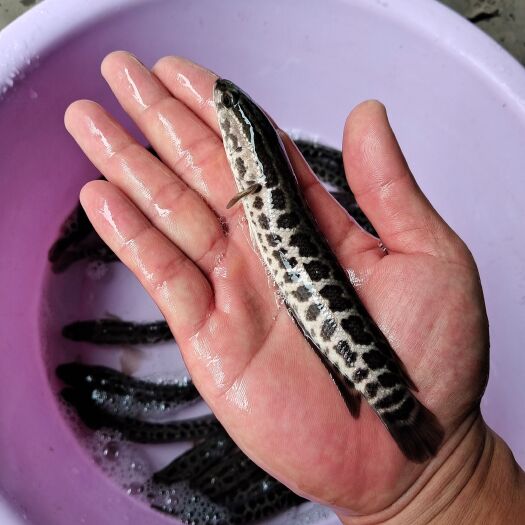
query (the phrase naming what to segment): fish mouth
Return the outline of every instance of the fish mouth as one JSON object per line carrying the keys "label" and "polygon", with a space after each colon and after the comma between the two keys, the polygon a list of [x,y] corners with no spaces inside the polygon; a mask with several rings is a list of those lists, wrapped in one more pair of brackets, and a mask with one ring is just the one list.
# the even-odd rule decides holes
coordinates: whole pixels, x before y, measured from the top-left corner
{"label": "fish mouth", "polygon": [[226,79],[218,78],[214,85],[214,102],[217,109],[229,109],[237,105],[241,95],[241,90],[232,82]]}

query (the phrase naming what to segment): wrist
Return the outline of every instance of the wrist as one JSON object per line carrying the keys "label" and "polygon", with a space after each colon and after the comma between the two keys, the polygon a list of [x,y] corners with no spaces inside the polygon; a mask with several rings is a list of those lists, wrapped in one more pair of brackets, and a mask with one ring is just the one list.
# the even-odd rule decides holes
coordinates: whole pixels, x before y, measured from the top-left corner
{"label": "wrist", "polygon": [[484,424],[481,415],[477,413],[467,420],[444,445],[438,455],[428,466],[420,477],[404,495],[386,509],[369,516],[339,516],[344,525],[438,525],[442,523],[467,524],[480,524],[485,523],[510,525],[519,522],[525,513],[525,475],[516,463],[510,450],[504,442]]}

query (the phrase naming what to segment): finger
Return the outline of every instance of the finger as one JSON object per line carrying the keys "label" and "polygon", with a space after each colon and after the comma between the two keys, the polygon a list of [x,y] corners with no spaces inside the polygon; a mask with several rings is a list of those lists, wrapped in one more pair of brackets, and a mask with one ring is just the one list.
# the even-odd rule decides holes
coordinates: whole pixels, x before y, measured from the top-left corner
{"label": "finger", "polygon": [[193,191],[161,162],[142,147],[98,104],[88,101],[78,101],[70,106],[66,112],[65,119],[66,127],[89,158],[101,173],[125,193],[151,222],[168,238],[173,242],[206,273],[212,269],[217,251],[224,252],[226,241],[221,226],[217,218],[198,194]]}
{"label": "finger", "polygon": [[187,185],[200,193],[218,214],[229,216],[236,212],[226,211],[226,204],[236,192],[235,184],[231,175],[221,140],[215,132],[182,102],[173,97],[161,82],[133,56],[125,52],[113,52],[105,58],[101,66],[102,73],[123,108],[136,123],[163,160]]}
{"label": "finger", "polygon": [[[384,254],[378,248],[376,240],[361,229],[342,207],[324,189],[307,165],[297,147],[283,131],[281,137],[296,171],[299,182],[323,233],[341,261],[344,265],[371,264]],[[213,87],[217,78],[216,74],[190,61],[178,56],[168,56],[160,59],[151,69],[174,96],[188,107],[220,135],[216,114],[213,104]]]}
{"label": "finger", "polygon": [[436,255],[447,250],[448,240],[454,235],[429,202],[417,184],[409,169],[388,121],[386,111],[383,105],[375,101],[368,101],[357,106],[348,117],[344,130],[343,153],[345,169],[352,190],[360,207],[369,219],[389,250],[407,253],[422,252]]}
{"label": "finger", "polygon": [[186,105],[220,137],[220,132],[213,100],[213,88],[218,76],[211,71],[182,57],[176,56],[167,56],[162,58],[153,66],[152,71],[161,81],[171,94]]}
{"label": "finger", "polygon": [[166,318],[170,320],[170,326],[176,338],[187,338],[193,336],[204,323],[213,307],[213,296],[209,283],[196,266],[175,246],[164,235],[158,231],[117,187],[107,181],[92,181],[83,188],[80,195],[81,202],[92,224],[101,237],[134,274],[159,306]]}
{"label": "finger", "polygon": [[282,140],[298,180],[302,192],[323,234],[339,260],[345,267],[370,265],[376,262],[383,256],[383,252],[379,249],[377,239],[365,232],[327,190],[321,184],[308,165],[295,144],[285,132],[279,131]]}

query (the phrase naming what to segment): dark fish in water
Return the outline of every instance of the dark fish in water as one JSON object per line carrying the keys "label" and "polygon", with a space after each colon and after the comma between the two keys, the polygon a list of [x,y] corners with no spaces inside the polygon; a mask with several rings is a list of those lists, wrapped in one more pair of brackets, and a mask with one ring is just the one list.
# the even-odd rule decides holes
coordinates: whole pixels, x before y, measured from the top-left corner
{"label": "dark fish in water", "polygon": [[140,443],[169,443],[181,441],[196,441],[206,436],[211,435],[222,429],[222,427],[215,417],[211,415],[166,423],[155,423],[124,416],[119,416],[105,410],[92,401],[91,397],[84,392],[70,388],[66,388],[61,391],[62,398],[75,409],[82,422],[91,429],[110,428],[119,432],[124,440]]}
{"label": "dark fish in water", "polygon": [[231,516],[231,523],[234,525],[243,525],[261,520],[267,518],[292,507],[305,502],[306,500],[297,495],[285,486],[266,473],[264,476],[239,486],[236,491],[232,493],[231,497],[225,499],[224,505],[228,510]]}
{"label": "dark fish in water", "polygon": [[233,492],[237,491],[239,487],[243,486],[247,483],[259,479],[267,474],[248,458],[237,446],[228,456],[220,461],[198,476],[193,476],[189,481],[190,487],[204,494],[215,501],[223,502],[226,497]]}
{"label": "dark fish in water", "polygon": [[87,320],[74,322],[63,327],[62,334],[65,338],[75,341],[82,341],[102,345],[150,344],[154,344],[167,341],[172,340],[173,336],[166,321],[157,321],[145,323],[140,323],[127,321],[123,321],[116,319],[99,319],[97,320]]}
{"label": "dark fish in water", "polygon": [[312,170],[320,180],[331,185],[348,194],[355,204],[356,202],[348,184],[344,168],[343,160],[341,151],[334,148],[311,141],[302,139],[295,139],[294,142],[309,165]]}
{"label": "dark fish in water", "polygon": [[93,231],[93,227],[90,222],[82,206],[78,203],[62,225],[59,238],[51,247],[48,253],[48,259],[52,264],[57,263],[66,251],[73,245],[83,240]]}
{"label": "dark fish in water", "polygon": [[[53,272],[60,273],[64,271],[76,261],[84,259],[106,262],[112,262],[119,259],[116,256],[102,240],[95,231],[84,210],[79,201],[73,210],[62,225],[59,238],[55,242],[50,249],[48,253],[48,259],[51,263]],[[104,176],[98,178],[104,181]]]}
{"label": "dark fish in water", "polygon": [[388,341],[362,304],[347,275],[321,233],[299,189],[297,181],[278,134],[265,114],[251,98],[230,81],[218,79],[214,88],[214,100],[225,149],[239,193],[231,202],[242,199],[252,238],[265,264],[286,302],[289,311],[304,335],[332,375],[345,399],[353,416],[358,418],[361,396],[373,408],[407,458],[422,463],[435,455],[443,439],[443,429],[433,414],[420,403],[413,393],[416,388]]}
{"label": "dark fish in water", "polygon": [[232,450],[237,449],[237,447],[225,431],[221,431],[216,434],[211,435],[180,456],[175,459],[168,465],[153,475],[153,481],[159,483],[168,485],[194,478],[206,472],[217,463],[224,458],[228,457]]}
{"label": "dark fish in water", "polygon": [[155,424],[128,417],[123,417],[120,408],[117,416],[107,405],[100,405],[100,395],[92,395],[98,390],[106,392],[110,398],[131,396],[131,406],[139,407],[154,400],[160,403],[175,403],[170,394],[172,388],[178,403],[182,393],[183,399],[188,399],[186,385],[157,385],[131,378],[107,367],[71,363],[58,366],[57,374],[64,382],[75,386],[62,390],[62,397],[75,408],[82,421],[91,429],[110,428],[121,433],[123,439],[143,443],[159,443],[192,439],[196,445],[153,476],[147,485],[148,497],[155,509],[172,514],[187,523],[202,524],[239,524],[248,525],[252,520],[275,515],[284,509],[304,501],[269,476],[242,453],[213,416],[209,416],[163,424]]}
{"label": "dark fish in water", "polygon": [[305,501],[266,473],[257,479],[238,486],[236,491],[222,503],[215,501],[207,495],[191,489],[185,484],[180,484],[169,488],[150,485],[147,490],[147,496],[152,502],[152,507],[165,513],[173,515],[186,524],[199,525],[247,525],[275,515]]}
{"label": "dark fish in water", "polygon": [[78,261],[83,260],[109,263],[119,261],[116,255],[102,240],[96,233],[92,233],[88,241],[74,245],[75,246],[67,250],[52,264],[52,268],[55,273],[62,273],[73,264]]}
{"label": "dark fish in water", "polygon": [[102,366],[91,366],[78,363],[68,363],[57,366],[56,374],[64,382],[90,399],[93,404],[109,413],[119,416],[160,416],[200,399],[200,395],[190,379],[169,383],[155,383],[134,378],[110,368]]}
{"label": "dark fish in water", "polygon": [[[181,483],[168,487],[151,482],[146,485],[145,493],[147,498],[151,503],[151,507],[159,511],[173,516],[180,520],[183,524],[192,525],[233,525],[235,522],[228,509],[204,495],[194,491],[188,487],[186,483]],[[251,521],[245,521],[242,525],[248,525]]]}

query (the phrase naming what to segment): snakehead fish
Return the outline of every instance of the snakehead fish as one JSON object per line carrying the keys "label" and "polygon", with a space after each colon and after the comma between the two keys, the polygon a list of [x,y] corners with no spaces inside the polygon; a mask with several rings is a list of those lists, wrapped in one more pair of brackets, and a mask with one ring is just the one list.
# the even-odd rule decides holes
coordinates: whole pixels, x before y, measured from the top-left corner
{"label": "snakehead fish", "polygon": [[443,439],[443,430],[435,416],[414,397],[415,386],[384,335],[364,308],[346,273],[323,237],[299,189],[296,178],[277,131],[265,114],[251,98],[233,83],[219,78],[214,85],[214,103],[226,153],[239,192],[227,206],[242,200],[252,239],[295,321],[332,376],[343,396],[352,416],[358,418],[361,396],[369,403],[386,427],[405,456],[414,462],[424,462],[435,455]]}

